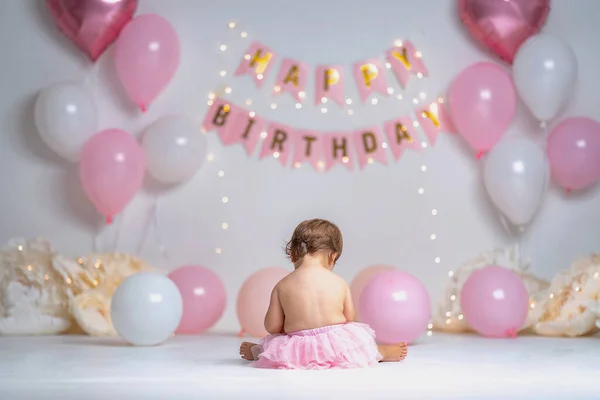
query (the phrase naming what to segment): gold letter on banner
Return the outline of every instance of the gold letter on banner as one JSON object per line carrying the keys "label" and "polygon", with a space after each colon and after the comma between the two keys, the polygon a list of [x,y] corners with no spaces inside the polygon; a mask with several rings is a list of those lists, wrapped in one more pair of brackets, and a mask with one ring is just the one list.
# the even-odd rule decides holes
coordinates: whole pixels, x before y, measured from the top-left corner
{"label": "gold letter on banner", "polygon": [[214,125],[220,127],[224,125],[228,116],[230,109],[231,108],[229,104],[220,105],[215,114],[212,121]]}
{"label": "gold letter on banner", "polygon": [[360,66],[360,69],[363,75],[364,82],[366,87],[369,88],[371,87],[371,82],[377,78],[378,74],[378,70],[376,66],[373,64],[369,63]]}
{"label": "gold letter on banner", "polygon": [[325,69],[324,72],[324,91],[328,91],[330,87],[338,83],[340,77],[339,72],[335,69]]}
{"label": "gold letter on banner", "polygon": [[412,65],[408,59],[407,54],[407,49],[404,47],[402,47],[402,53],[400,53],[396,50],[393,51],[393,56],[397,59],[402,62],[407,70],[411,70],[412,69]]}
{"label": "gold letter on banner", "polygon": [[285,78],[283,82],[285,84],[291,82],[297,87],[299,83],[298,84],[299,76],[299,69],[297,65],[292,65]]}
{"label": "gold letter on banner", "polygon": [[408,130],[405,125],[404,125],[400,123],[396,123],[395,126],[396,138],[397,144],[401,144],[404,140],[408,141],[408,143],[412,143],[413,142],[413,138],[408,134]]}
{"label": "gold letter on banner", "polygon": [[311,149],[312,144],[317,138],[313,136],[303,136],[303,138],[306,142],[305,155],[306,157],[310,157],[312,148]]}
{"label": "gold letter on banner", "polygon": [[343,138],[341,138],[342,143],[340,144],[339,145],[336,139],[337,138],[333,138],[333,159],[337,159],[338,150],[342,150],[342,158],[347,158],[347,140],[344,136]]}
{"label": "gold letter on banner", "polygon": [[422,112],[422,117],[427,118],[429,118],[435,126],[436,128],[440,128],[440,124],[438,112],[438,106],[435,102],[429,106],[430,111],[426,110]]}
{"label": "gold letter on banner", "polygon": [[375,152],[377,149],[377,140],[375,134],[372,132],[364,132],[362,135],[362,139],[364,148],[366,153],[369,154]]}
{"label": "gold letter on banner", "polygon": [[284,151],[283,144],[286,140],[287,138],[287,134],[284,130],[276,129],[270,146],[271,150],[275,150],[276,145],[277,146],[277,150],[276,151],[280,152],[280,153]]}
{"label": "gold letter on banner", "polygon": [[266,68],[272,57],[272,53],[268,52],[263,56],[262,54],[262,50],[258,49],[252,57],[250,63],[250,67],[256,68],[255,69],[256,74],[263,74]]}

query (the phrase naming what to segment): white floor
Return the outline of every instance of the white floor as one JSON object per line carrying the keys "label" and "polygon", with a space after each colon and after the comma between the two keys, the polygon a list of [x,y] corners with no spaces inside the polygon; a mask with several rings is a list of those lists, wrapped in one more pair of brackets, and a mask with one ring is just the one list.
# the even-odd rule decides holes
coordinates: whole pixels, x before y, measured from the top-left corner
{"label": "white floor", "polygon": [[475,336],[455,336],[436,334],[409,348],[409,357],[402,363],[382,364],[374,368],[361,370],[299,371],[259,370],[247,366],[238,357],[238,337],[210,335],[195,337],[177,336],[162,346],[143,348],[127,346],[118,340],[75,336],[12,338],[0,338],[0,399],[169,399],[340,399],[508,399],[600,399],[600,338],[554,339],[531,337],[501,340],[485,339]]}

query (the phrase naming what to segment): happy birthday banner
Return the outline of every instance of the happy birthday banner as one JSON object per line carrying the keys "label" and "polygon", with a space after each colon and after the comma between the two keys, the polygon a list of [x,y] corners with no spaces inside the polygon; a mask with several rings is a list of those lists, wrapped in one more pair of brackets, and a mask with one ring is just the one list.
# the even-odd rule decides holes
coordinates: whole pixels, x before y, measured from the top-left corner
{"label": "happy birthday banner", "polygon": [[[391,69],[402,87],[405,89],[411,75],[427,76],[428,72],[420,54],[410,41],[397,41],[394,46],[385,52],[386,66]],[[299,102],[305,99],[309,72],[309,65],[303,62],[288,58],[284,58],[281,63],[273,90],[273,94],[289,93]],[[325,99],[331,99],[344,108],[344,101],[346,82],[346,76],[344,67],[339,65],[320,65],[315,68],[315,103],[320,104]],[[257,87],[261,87],[279,57],[272,49],[260,43],[255,41],[250,46],[244,55],[235,73],[237,75],[251,75]],[[353,64],[351,69],[360,97],[363,102],[373,93],[378,92],[388,97],[387,84],[381,59],[372,58],[363,60]]]}
{"label": "happy birthday banner", "polygon": [[387,165],[386,147],[390,149],[397,162],[406,149],[420,151],[421,145],[415,125],[422,127],[431,145],[435,144],[438,135],[442,132],[456,133],[443,102],[439,101],[417,109],[418,125],[411,116],[401,116],[385,122],[382,130],[379,125],[356,130],[340,132],[322,132],[314,130],[300,129],[267,120],[259,116],[255,112],[246,110],[223,99],[218,98],[213,101],[201,127],[205,132],[216,131],[225,146],[241,144],[251,158],[262,137],[262,146],[259,151],[259,160],[274,156],[285,168],[288,164],[289,158],[293,159],[292,165],[298,169],[303,163],[310,163],[318,172],[326,172],[338,164],[344,165],[348,170],[353,171],[355,158],[361,169],[376,161]]}

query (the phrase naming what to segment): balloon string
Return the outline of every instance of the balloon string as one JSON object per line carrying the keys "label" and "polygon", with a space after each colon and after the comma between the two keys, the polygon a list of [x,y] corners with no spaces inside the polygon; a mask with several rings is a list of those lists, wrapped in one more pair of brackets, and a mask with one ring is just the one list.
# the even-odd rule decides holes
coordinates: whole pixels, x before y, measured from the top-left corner
{"label": "balloon string", "polygon": [[159,200],[158,195],[155,200],[153,220],[154,224],[156,238],[159,249],[163,257],[168,261],[170,257],[162,240],[159,215],[160,210],[159,205]]}

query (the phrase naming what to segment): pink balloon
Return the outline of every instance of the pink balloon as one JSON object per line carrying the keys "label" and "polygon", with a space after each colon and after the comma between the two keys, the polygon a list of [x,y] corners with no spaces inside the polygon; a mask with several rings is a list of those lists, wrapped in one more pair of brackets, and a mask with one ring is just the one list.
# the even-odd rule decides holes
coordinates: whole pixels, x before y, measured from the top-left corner
{"label": "pink balloon", "polygon": [[461,292],[460,304],[466,321],[472,328],[483,336],[492,337],[508,337],[515,336],[517,331],[522,327],[526,319],[529,307],[528,292],[519,275],[508,269],[496,266],[490,266],[474,271],[465,283]]}
{"label": "pink balloon", "polygon": [[369,325],[375,330],[377,342],[387,344],[393,344],[403,342],[411,343],[426,331],[431,315],[431,304],[429,294],[421,282],[411,274],[396,270],[381,273],[374,276],[364,289],[359,302],[360,314],[363,322]]}
{"label": "pink balloon", "polygon": [[131,201],[142,185],[146,167],[145,156],[141,147],[131,135],[119,129],[110,129],[98,133],[91,137],[85,144],[83,148],[79,168],[80,180],[87,196],[94,205],[100,214],[106,217],[108,224]]}
{"label": "pink balloon", "polygon": [[550,0],[507,0],[501,1],[479,0],[459,0],[459,6],[460,18],[473,37],[486,47],[490,49],[503,60],[512,63],[519,47],[530,37],[538,33],[545,23],[550,10]]}
{"label": "pink balloon", "polygon": [[171,272],[168,276],[177,286],[182,296],[183,302],[183,313],[182,318],[176,332],[180,334],[195,334],[200,333],[212,327],[222,316],[225,310],[226,304],[226,293],[224,285],[217,275],[211,270],[201,266],[183,266]]}
{"label": "pink balloon", "polygon": [[600,123],[585,117],[573,117],[563,121],[554,128],[549,136],[547,149],[549,158],[552,178],[559,185],[569,191],[586,189],[600,180]]}
{"label": "pink balloon", "polygon": [[451,116],[458,131],[472,148],[478,153],[478,157],[489,150],[497,143],[508,128],[514,117],[516,106],[516,93],[511,79],[507,72],[496,64],[481,62],[472,65],[461,72],[453,81],[449,90],[449,103]]}
{"label": "pink balloon", "polygon": [[273,267],[262,269],[251,275],[243,284],[238,294],[237,303],[237,313],[238,319],[242,328],[242,333],[247,333],[258,338],[264,337],[268,334],[264,327],[264,319],[269,306],[271,293],[276,284],[282,279],[290,273],[283,268]]}
{"label": "pink balloon", "polygon": [[115,63],[118,76],[131,100],[144,112],[152,102],[164,89],[172,79],[178,67],[180,59],[180,43],[176,32],[167,20],[157,15],[149,14],[136,17],[124,28],[115,44]]}
{"label": "pink balloon", "polygon": [[115,0],[111,1],[101,0],[47,0],[46,4],[50,14],[59,30],[94,62],[98,59],[106,49],[117,37],[125,25],[130,22],[137,7],[137,0]]}
{"label": "pink balloon", "polygon": [[394,270],[394,268],[390,266],[379,266],[371,266],[366,268],[359,272],[356,276],[352,281],[350,286],[351,294],[355,308],[356,314],[356,319],[360,321],[358,312],[360,300],[363,291],[365,286],[369,283],[374,276],[383,272]]}

